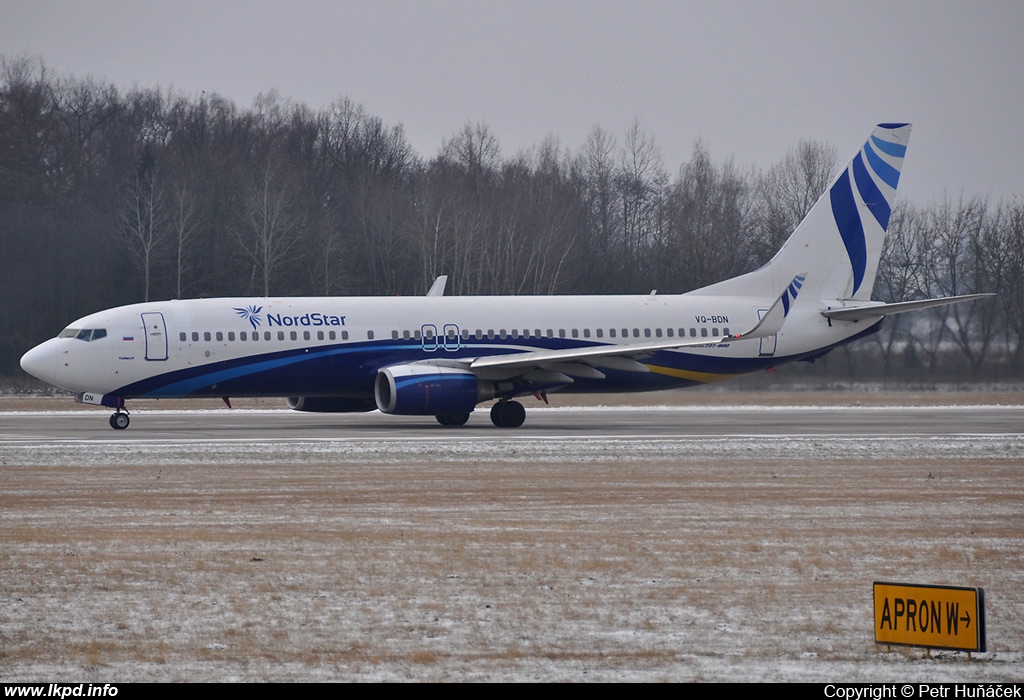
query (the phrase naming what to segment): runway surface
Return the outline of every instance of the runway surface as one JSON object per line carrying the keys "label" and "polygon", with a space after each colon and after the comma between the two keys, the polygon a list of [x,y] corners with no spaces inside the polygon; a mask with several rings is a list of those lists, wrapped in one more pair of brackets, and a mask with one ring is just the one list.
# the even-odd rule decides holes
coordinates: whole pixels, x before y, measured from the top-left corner
{"label": "runway surface", "polygon": [[518,429],[497,429],[490,423],[487,410],[476,411],[467,425],[456,428],[439,426],[431,417],[388,416],[376,412],[365,414],[316,414],[273,409],[214,409],[180,410],[144,409],[132,413],[132,425],[125,431],[113,431],[107,423],[107,410],[0,411],[0,445],[26,445],[41,441],[98,441],[130,444],[185,441],[231,442],[385,440],[488,440],[521,441],[566,438],[612,438],[636,442],[659,438],[848,436],[853,437],[937,437],[1024,434],[1024,405],[946,406],[759,406],[537,408],[528,411],[526,424]]}

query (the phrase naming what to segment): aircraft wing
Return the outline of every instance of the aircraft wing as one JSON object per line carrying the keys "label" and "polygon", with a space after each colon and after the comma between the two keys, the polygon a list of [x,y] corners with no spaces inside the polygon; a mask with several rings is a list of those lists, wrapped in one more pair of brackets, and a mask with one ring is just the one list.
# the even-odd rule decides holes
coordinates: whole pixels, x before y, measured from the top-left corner
{"label": "aircraft wing", "polygon": [[[747,331],[714,338],[702,338],[698,340],[662,340],[621,345],[613,344],[554,350],[539,350],[474,358],[467,361],[470,369],[480,375],[502,374],[546,381],[554,381],[553,376],[541,376],[556,374],[593,378],[605,378],[595,367],[602,367],[627,371],[648,372],[648,368],[636,360],[648,357],[657,351],[721,344],[743,339],[760,338],[778,333],[803,282],[805,276],[797,276],[758,322]],[[538,373],[531,377],[531,370]]]}
{"label": "aircraft wing", "polygon": [[850,321],[856,321],[868,319],[875,319],[888,315],[893,315],[928,308],[965,302],[987,297],[995,296],[995,294],[972,294],[959,296],[893,303],[867,302],[869,303],[826,310],[821,312],[823,316],[832,319]]}

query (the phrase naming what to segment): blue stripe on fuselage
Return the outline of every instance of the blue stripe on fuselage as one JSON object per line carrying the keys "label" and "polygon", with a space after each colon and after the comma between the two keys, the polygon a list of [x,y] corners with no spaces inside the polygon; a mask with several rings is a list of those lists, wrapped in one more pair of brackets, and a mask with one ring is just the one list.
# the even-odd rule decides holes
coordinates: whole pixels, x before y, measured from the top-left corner
{"label": "blue stripe on fuselage", "polygon": [[[461,346],[458,351],[423,351],[420,342],[383,341],[293,349],[251,357],[238,358],[156,375],[107,393],[124,398],[166,398],[192,396],[372,396],[374,378],[381,367],[408,362],[464,358],[523,352],[532,349],[559,349],[600,345],[596,343],[567,339],[534,338],[511,340],[479,340]],[[652,365],[687,372],[727,375],[741,375],[802,359],[808,355],[739,358],[674,351],[657,351],[647,362]],[[692,385],[698,382],[653,372],[641,374],[604,368],[605,380],[577,379],[566,391],[652,390]],[[852,338],[842,341],[838,345],[878,331],[879,323]]]}

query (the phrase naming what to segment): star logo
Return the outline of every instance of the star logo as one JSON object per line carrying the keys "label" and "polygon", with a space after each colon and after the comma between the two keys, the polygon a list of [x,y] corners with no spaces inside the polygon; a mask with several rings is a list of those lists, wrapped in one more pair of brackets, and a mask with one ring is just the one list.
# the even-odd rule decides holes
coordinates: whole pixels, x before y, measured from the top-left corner
{"label": "star logo", "polygon": [[242,319],[249,321],[255,331],[261,322],[260,314],[262,310],[262,306],[257,306],[251,305],[244,308],[239,308],[235,307],[234,310]]}

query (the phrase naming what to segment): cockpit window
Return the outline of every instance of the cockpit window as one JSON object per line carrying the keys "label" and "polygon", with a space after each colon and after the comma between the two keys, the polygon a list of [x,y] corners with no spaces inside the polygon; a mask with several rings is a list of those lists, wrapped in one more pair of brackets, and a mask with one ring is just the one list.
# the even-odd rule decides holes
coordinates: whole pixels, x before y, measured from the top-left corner
{"label": "cockpit window", "polygon": [[78,329],[70,327],[59,333],[59,338],[75,338],[89,342],[106,337],[107,333],[106,329]]}

